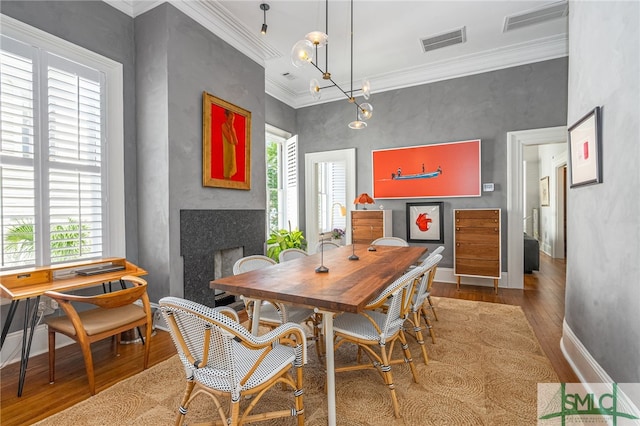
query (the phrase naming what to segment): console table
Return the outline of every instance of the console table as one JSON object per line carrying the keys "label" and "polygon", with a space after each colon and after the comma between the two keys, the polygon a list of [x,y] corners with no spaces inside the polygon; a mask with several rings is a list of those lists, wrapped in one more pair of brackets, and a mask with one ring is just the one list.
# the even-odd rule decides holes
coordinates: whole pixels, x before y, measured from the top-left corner
{"label": "console table", "polygon": [[22,341],[21,365],[18,392],[21,397],[34,330],[37,322],[38,307],[41,295],[48,291],[55,291],[64,292],[98,285],[118,281],[123,285],[122,277],[128,275],[139,276],[146,275],[147,271],[127,261],[123,258],[104,258],[93,260],[0,272],[0,297],[11,299],[8,315],[1,333],[0,350],[3,345],[19,303],[22,299],[26,301]]}

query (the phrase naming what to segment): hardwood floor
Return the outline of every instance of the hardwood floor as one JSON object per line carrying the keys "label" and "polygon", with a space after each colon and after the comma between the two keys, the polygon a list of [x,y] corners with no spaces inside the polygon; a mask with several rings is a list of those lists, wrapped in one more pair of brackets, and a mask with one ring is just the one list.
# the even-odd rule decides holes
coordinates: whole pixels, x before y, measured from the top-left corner
{"label": "hardwood floor", "polygon": [[[559,344],[562,332],[562,322],[564,315],[564,293],[565,265],[564,260],[553,259],[541,253],[540,271],[525,275],[525,290],[500,289],[498,295],[494,294],[492,287],[461,286],[458,292],[452,283],[434,283],[432,294],[436,296],[515,305],[521,306],[539,341],[562,382],[578,382],[577,378],[562,354]],[[48,384],[48,358],[46,353],[30,359],[22,398],[16,397],[19,363],[8,365],[0,371],[0,395],[1,399],[0,422],[3,426],[29,425],[90,397],[84,366],[84,362],[78,346],[74,344],[60,349],[56,353],[56,383]],[[143,350],[141,344],[121,345],[120,355],[116,357],[112,342],[109,338],[93,345],[93,352],[97,392],[141,371]],[[168,333],[159,330],[152,339],[150,365],[155,365],[176,353]],[[437,334],[437,321],[434,325]]]}

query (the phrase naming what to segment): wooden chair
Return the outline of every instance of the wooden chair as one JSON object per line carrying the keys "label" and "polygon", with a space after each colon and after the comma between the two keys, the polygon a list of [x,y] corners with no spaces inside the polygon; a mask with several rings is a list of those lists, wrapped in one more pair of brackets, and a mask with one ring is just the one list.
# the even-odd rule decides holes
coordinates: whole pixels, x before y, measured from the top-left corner
{"label": "wooden chair", "polygon": [[[364,312],[358,314],[350,313],[344,313],[337,316],[334,321],[335,351],[339,349],[344,343],[353,343],[372,360],[370,364],[357,364],[336,367],[335,372],[349,371],[372,368],[378,371],[391,392],[394,415],[400,418],[399,407],[391,370],[391,365],[405,362],[409,364],[414,380],[417,384],[418,379],[404,332],[403,327],[413,295],[414,287],[414,281],[423,274],[425,268],[415,267],[396,280],[366,306]],[[404,355],[403,359],[391,360],[395,341],[400,341]],[[380,310],[385,305],[384,313]]]}
{"label": "wooden chair", "polygon": [[[181,425],[187,413],[190,402],[202,393],[212,398],[220,421],[206,424],[236,425],[291,416],[297,417],[298,425],[304,425],[303,388],[303,365],[306,361],[305,334],[299,324],[287,323],[262,336],[253,335],[239,323],[237,314],[233,309],[225,307],[212,308],[174,297],[165,297],[160,300],[160,309],[169,327],[172,338],[184,367],[187,379],[187,386],[178,411],[176,426]],[[278,383],[293,388],[294,406],[289,409],[251,414],[252,410],[268,390]],[[251,401],[244,411],[240,413],[240,401],[246,396],[252,396]],[[229,398],[229,409],[225,410],[220,397]],[[293,366],[294,376],[289,372]]]}
{"label": "wooden chair", "polygon": [[[93,362],[90,345],[94,342],[116,335],[116,352],[120,342],[120,333],[146,324],[144,362],[144,370],[148,365],[151,333],[152,333],[152,313],[147,292],[147,283],[144,279],[133,276],[123,276],[123,282],[131,282],[133,287],[94,296],[81,296],[48,291],[44,295],[56,300],[66,315],[47,319],[49,343],[49,379],[52,384],[55,379],[55,333],[61,333],[76,341],[80,346],[83,354],[91,396],[96,394]],[[93,304],[96,308],[78,312],[71,302]],[[142,301],[142,306],[135,303],[138,299]]]}
{"label": "wooden chair", "polygon": [[407,241],[401,238],[397,237],[388,236],[386,237],[381,237],[374,240],[371,244],[372,245],[378,245],[395,246],[408,247],[409,245]]}

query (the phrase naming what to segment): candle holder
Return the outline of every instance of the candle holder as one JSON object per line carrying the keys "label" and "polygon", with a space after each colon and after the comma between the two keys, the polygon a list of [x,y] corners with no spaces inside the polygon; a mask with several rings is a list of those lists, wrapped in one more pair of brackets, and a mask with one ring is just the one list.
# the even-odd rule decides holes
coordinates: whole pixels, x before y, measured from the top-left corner
{"label": "candle holder", "polygon": [[[348,260],[359,260],[359,258],[355,253],[355,244],[352,240],[351,246],[352,244],[352,256],[351,254],[348,258]],[[354,233],[352,228],[352,239],[353,237],[353,233]]]}
{"label": "candle holder", "polygon": [[[372,243],[373,241],[373,226],[371,226],[370,229],[370,237]],[[368,249],[368,251],[377,251],[375,247],[372,245],[370,245]]]}
{"label": "candle holder", "polygon": [[320,233],[321,241],[321,245],[320,243],[321,253],[321,265],[315,269],[316,274],[317,273],[328,273],[329,269],[323,264],[323,257],[324,237],[324,233]]}

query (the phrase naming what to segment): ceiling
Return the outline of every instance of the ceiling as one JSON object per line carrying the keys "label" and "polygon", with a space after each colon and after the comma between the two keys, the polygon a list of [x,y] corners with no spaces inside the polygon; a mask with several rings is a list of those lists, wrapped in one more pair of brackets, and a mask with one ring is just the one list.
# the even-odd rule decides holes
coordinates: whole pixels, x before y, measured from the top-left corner
{"label": "ceiling", "polygon": [[[375,93],[566,56],[568,52],[567,39],[567,2],[539,0],[466,1],[398,0],[353,0],[353,77],[351,81],[350,38],[350,1],[328,0],[329,59],[327,68],[336,83],[346,91],[359,89],[363,78],[370,79],[372,90],[371,103],[375,105]],[[311,65],[301,68],[293,66],[290,56],[292,46],[309,32],[316,30],[326,31],[325,11],[327,4],[324,0],[264,0],[270,7],[266,14],[267,35],[259,33],[264,17],[260,0],[190,0],[169,2],[264,67],[266,93],[295,108],[346,98],[336,87],[321,90],[322,97],[318,102],[309,94],[309,80],[315,78],[322,82],[321,73]],[[421,40],[465,27],[466,42],[424,53]],[[164,0],[104,0],[131,16],[136,16],[164,2]],[[503,31],[507,17],[534,11],[531,23],[509,31]],[[325,49],[320,49],[318,65],[325,71]]]}

